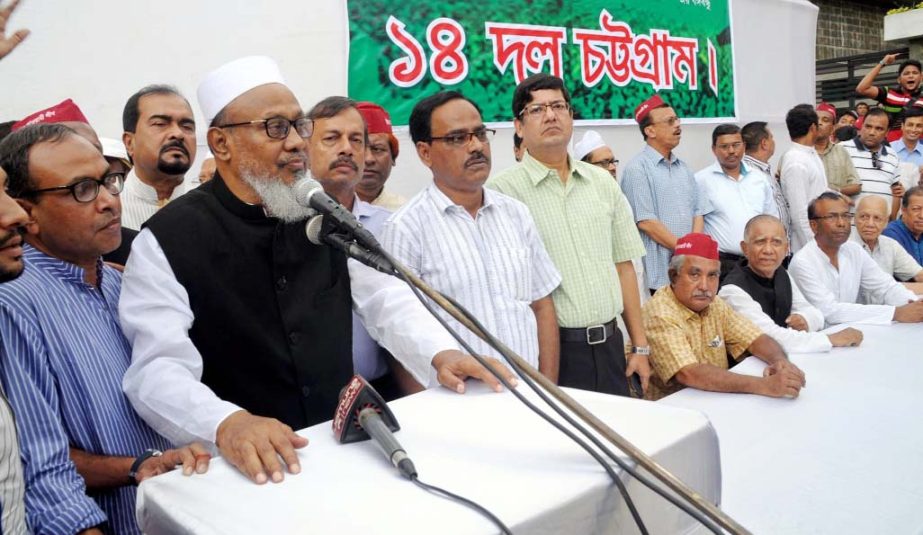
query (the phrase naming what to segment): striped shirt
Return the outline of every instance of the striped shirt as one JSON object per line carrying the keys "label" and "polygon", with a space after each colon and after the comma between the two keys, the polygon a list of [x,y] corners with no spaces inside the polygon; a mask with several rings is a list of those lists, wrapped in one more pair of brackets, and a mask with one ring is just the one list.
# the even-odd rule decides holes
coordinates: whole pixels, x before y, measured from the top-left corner
{"label": "striped shirt", "polygon": [[99,288],[84,283],[84,270],[24,245],[25,270],[20,277],[0,286],[0,378],[17,415],[26,485],[26,505],[30,527],[37,533],[73,533],[108,521],[108,528],[115,533],[140,533],[135,520],[135,486],[126,486],[88,493],[69,456],[69,446],[99,455],[134,457],[149,448],[165,449],[171,446],[140,419],[121,390],[122,377],[130,362],[130,347],[119,326],[118,307],[121,273],[98,262]]}
{"label": "striped shirt", "polygon": [[[680,237],[692,231],[693,219],[704,214],[693,173],[683,161],[673,153],[668,160],[647,144],[642,151],[626,164],[622,172],[621,186],[634,214],[635,221],[658,220],[676,237]],[[668,264],[673,251],[662,246],[645,233],[641,233],[641,240],[646,251],[644,266],[648,288],[655,289],[668,284]]]}
{"label": "striped shirt", "polygon": [[899,139],[891,143],[891,150],[896,153],[900,161],[912,163],[917,166],[923,166],[923,145],[919,140],[917,142],[912,150],[907,147],[903,139]]}
{"label": "striped shirt", "polygon": [[782,222],[790,241],[790,230],[791,222],[788,204],[784,196],[778,177],[774,176],[771,166],[768,162],[763,162],[750,155],[745,155],[743,161],[746,165],[750,166],[752,173],[756,173],[769,183],[772,189],[774,201],[778,210],[778,216]]}
{"label": "striped shirt", "polygon": [[[872,195],[876,195],[885,199],[889,208],[892,206],[893,199],[891,185],[899,180],[898,167],[899,161],[897,155],[886,147],[882,145],[878,151],[872,151],[865,147],[858,136],[853,139],[839,144],[847,151],[859,176],[862,190],[856,200],[856,206],[862,198]],[[850,210],[855,211],[855,204]]]}
{"label": "striped shirt", "polygon": [[[536,318],[530,306],[532,302],[547,296],[560,284],[561,278],[544,247],[527,207],[520,202],[500,193],[484,189],[483,205],[474,218],[462,207],[453,202],[432,183],[413,198],[387,221],[382,232],[382,245],[413,272],[437,290],[453,298],[474,314],[488,330],[533,366],[538,368],[538,336]],[[442,310],[438,311],[474,350],[481,354],[499,357],[490,347]]]}
{"label": "striped shirt", "polygon": [[182,195],[186,190],[186,184],[180,184],[174,189],[170,198],[166,200],[159,200],[155,188],[141,181],[132,169],[126,177],[124,188],[120,195],[121,207],[121,222],[124,227],[135,230],[140,230],[142,225],[161,208],[171,201]]}
{"label": "striped shirt", "polygon": [[16,430],[16,425],[14,416],[2,389],[0,389],[0,535],[17,535],[29,533],[26,523],[26,516],[24,502],[24,481]]}
{"label": "striped shirt", "polygon": [[616,263],[640,258],[645,252],[632,218],[630,206],[617,183],[608,172],[594,165],[569,159],[571,173],[567,182],[562,182],[557,173],[536,160],[527,152],[521,163],[492,178],[487,185],[527,204],[547,251],[562,276],[561,285],[552,293],[559,326],[567,328],[579,328],[606,323],[616,318],[623,310],[620,281]]}

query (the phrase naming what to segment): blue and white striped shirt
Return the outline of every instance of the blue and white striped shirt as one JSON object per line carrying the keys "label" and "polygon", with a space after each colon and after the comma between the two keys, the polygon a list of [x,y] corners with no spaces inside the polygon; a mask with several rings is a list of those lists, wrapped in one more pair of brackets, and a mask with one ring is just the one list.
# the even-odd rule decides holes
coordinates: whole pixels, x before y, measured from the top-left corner
{"label": "blue and white striped shirt", "polygon": [[0,377],[17,417],[26,483],[26,506],[30,526],[37,535],[73,533],[109,521],[106,531],[122,534],[139,533],[135,518],[135,487],[127,486],[89,493],[69,456],[69,446],[97,455],[135,457],[148,448],[166,449],[171,445],[146,425],[132,408],[120,385],[132,353],[118,323],[118,305],[121,273],[99,262],[99,288],[85,283],[83,269],[24,245],[25,270],[18,279],[0,285]]}
{"label": "blue and white striped shirt", "polygon": [[[476,316],[489,331],[533,366],[538,369],[538,338],[536,318],[530,306],[532,302],[547,296],[560,284],[561,277],[545,249],[528,209],[523,203],[496,191],[484,189],[483,205],[474,218],[462,207],[455,204],[432,183],[386,221],[381,238],[382,246],[431,286],[456,300]],[[438,311],[472,348],[480,354],[499,357],[488,345],[443,311]]]}
{"label": "blue and white striped shirt", "polygon": [[[687,165],[673,153],[668,160],[647,144],[642,151],[628,162],[622,171],[621,187],[634,213],[635,221],[658,220],[677,238],[691,232],[694,218],[704,213],[694,175]],[[642,231],[641,238],[647,252],[643,259],[648,288],[656,289],[668,284],[668,265],[673,251],[662,246]]]}

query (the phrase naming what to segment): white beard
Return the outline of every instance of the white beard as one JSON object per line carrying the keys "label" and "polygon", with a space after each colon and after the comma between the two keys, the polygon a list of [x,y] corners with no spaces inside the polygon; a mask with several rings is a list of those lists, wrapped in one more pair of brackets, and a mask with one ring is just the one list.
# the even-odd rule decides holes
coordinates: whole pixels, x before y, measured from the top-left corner
{"label": "white beard", "polygon": [[294,191],[294,184],[306,174],[304,172],[296,174],[296,181],[291,185],[286,184],[278,177],[258,176],[248,170],[242,170],[241,177],[247,184],[251,186],[260,198],[265,209],[271,216],[286,222],[302,222],[317,213],[310,208],[302,206],[296,202]]}

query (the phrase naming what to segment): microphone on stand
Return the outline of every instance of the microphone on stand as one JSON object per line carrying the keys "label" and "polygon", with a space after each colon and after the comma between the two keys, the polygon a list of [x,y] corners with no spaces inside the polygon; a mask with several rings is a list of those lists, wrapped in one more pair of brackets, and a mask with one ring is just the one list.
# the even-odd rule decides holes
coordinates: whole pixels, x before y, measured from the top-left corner
{"label": "microphone on stand", "polygon": [[361,376],[356,374],[341,391],[340,400],[333,418],[333,432],[338,442],[344,444],[361,441],[371,438],[378,446],[392,464],[407,478],[412,480],[417,477],[417,471],[403,448],[393,435],[400,427],[389,407],[377,391]]}
{"label": "microphone on stand", "polygon": [[342,205],[325,193],[320,183],[308,176],[297,181],[294,186],[294,193],[295,199],[300,205],[314,209],[320,214],[328,217],[335,227],[345,232],[369,250],[379,251],[381,247],[374,235],[360,223],[352,213]]}
{"label": "microphone on stand", "polygon": [[331,224],[326,222],[323,215],[315,215],[306,223],[305,232],[309,241],[316,245],[327,244],[342,251],[349,257],[386,274],[395,274],[395,269],[392,263],[383,255],[362,245],[347,235],[336,232],[336,223]]}

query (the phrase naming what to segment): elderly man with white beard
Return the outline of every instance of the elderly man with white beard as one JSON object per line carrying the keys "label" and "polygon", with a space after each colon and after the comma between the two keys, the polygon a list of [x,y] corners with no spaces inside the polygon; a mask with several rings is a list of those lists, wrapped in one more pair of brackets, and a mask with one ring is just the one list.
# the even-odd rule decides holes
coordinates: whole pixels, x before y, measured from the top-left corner
{"label": "elderly man with white beard", "polygon": [[[424,386],[439,383],[463,393],[465,377],[478,377],[498,390],[501,384],[471,357],[460,353],[455,342],[400,282],[351,261],[335,250],[308,242],[303,224],[311,212],[296,202],[293,189],[307,168],[306,139],[313,134],[313,125],[284,81],[276,63],[267,57],[248,57],[233,61],[208,74],[197,90],[200,106],[209,124],[207,139],[218,168],[212,180],[167,206],[151,218],[136,239],[124,278],[120,307],[122,326],[133,348],[133,360],[123,385],[137,412],[154,428],[169,438],[194,437],[214,444],[226,459],[257,484],[282,481],[284,471],[294,474],[302,470],[295,449],[307,446],[307,440],[292,431],[332,418],[341,388],[354,372],[351,354],[351,300],[370,331]],[[493,365],[511,380],[510,371],[497,363]]]}

